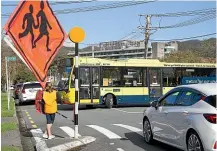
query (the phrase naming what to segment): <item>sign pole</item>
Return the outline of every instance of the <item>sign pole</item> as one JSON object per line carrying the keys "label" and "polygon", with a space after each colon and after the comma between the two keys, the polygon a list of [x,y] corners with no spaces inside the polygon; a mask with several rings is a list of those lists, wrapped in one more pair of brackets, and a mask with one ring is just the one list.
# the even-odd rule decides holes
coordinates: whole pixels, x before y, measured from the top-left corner
{"label": "sign pole", "polygon": [[8,45],[16,54],[25,64],[29,69],[31,71],[30,67],[28,65],[21,55],[20,55],[18,51],[11,43],[5,36],[4,39],[4,40]]}
{"label": "sign pole", "polygon": [[75,109],[74,114],[75,114],[74,117],[75,133],[75,136],[73,137],[78,138],[78,112],[79,96],[79,88],[78,79],[79,75],[78,77],[79,72],[78,67],[78,43],[75,43],[75,106],[74,111]]}
{"label": "sign pole", "polygon": [[79,77],[79,61],[78,50],[78,46],[81,41],[83,41],[84,37],[85,37],[85,33],[83,29],[79,27],[75,27],[71,29],[69,35],[69,39],[73,42],[75,43],[75,95],[74,112],[74,125],[75,129],[74,138],[78,138],[78,109],[80,97],[79,96],[79,79],[78,81]]}
{"label": "sign pole", "polygon": [[9,88],[8,75],[8,64],[7,57],[5,57],[5,61],[6,67],[5,65],[6,69],[6,87],[7,91],[8,105],[8,111],[10,109],[9,102],[10,101],[9,94]]}
{"label": "sign pole", "polygon": [[11,84],[10,79],[11,81],[10,76],[10,72],[8,70],[8,107],[10,110],[10,97],[11,99],[10,92],[11,94],[10,90],[11,92],[10,88]]}

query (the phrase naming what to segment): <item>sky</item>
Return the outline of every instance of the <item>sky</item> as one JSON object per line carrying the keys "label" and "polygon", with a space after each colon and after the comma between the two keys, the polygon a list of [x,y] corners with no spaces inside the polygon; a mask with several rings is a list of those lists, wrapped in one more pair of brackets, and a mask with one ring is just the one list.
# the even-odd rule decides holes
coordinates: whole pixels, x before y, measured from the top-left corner
{"label": "sky", "polygon": [[[88,12],[83,12],[68,14],[57,15],[59,22],[67,34],[73,26],[79,26],[84,29],[86,35],[85,39],[80,47],[85,47],[89,44],[97,43],[107,41],[113,41],[118,40],[130,33],[140,25],[139,14],[167,13],[172,13],[179,12],[196,10],[216,7],[216,1],[155,1],[157,2],[146,3],[144,4],[119,8],[103,10]],[[155,32],[150,38],[155,40],[158,39],[163,39],[161,40],[170,39],[183,38],[202,35],[208,34],[216,32],[216,18],[211,20],[201,23],[194,25],[184,27],[169,29],[161,29]],[[66,9],[100,5],[114,2],[97,1],[99,2],[80,3],[63,5],[51,5],[52,10],[61,10]],[[171,25],[196,17],[195,16],[191,17],[179,17],[167,18],[163,17],[161,21],[161,26]],[[1,6],[1,14],[12,13],[16,7]],[[160,18],[153,17],[151,20],[151,26],[158,26]],[[144,35],[138,32],[137,36],[132,40],[140,40],[144,39]],[[2,1],[2,4],[18,4],[18,1]],[[9,18],[1,18],[1,26],[5,26],[4,25]],[[141,20],[141,24],[144,25],[145,24],[145,20],[144,16]],[[210,37],[216,37],[214,35]]]}

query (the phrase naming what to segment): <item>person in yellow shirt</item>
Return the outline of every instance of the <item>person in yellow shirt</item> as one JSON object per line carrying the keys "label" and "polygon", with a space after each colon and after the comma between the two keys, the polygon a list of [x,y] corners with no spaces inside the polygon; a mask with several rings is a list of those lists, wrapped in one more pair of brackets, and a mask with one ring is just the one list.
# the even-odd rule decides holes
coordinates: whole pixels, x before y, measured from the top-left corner
{"label": "person in yellow shirt", "polygon": [[45,91],[43,93],[44,108],[44,112],[46,116],[47,123],[47,127],[44,134],[43,133],[43,137],[48,139],[52,139],[56,136],[52,135],[51,130],[52,125],[54,122],[55,118],[55,114],[57,111],[57,100],[56,93],[57,93],[53,88],[51,83],[47,83]]}

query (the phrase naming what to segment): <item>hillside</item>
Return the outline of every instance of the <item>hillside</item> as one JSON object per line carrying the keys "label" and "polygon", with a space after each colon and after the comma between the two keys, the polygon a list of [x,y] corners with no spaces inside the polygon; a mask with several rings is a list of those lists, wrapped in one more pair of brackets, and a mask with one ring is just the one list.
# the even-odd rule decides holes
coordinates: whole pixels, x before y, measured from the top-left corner
{"label": "hillside", "polygon": [[178,50],[181,51],[192,51],[197,53],[200,57],[211,58],[216,58],[216,38],[211,38],[209,39],[200,41],[198,40],[192,40],[180,42],[178,42]]}

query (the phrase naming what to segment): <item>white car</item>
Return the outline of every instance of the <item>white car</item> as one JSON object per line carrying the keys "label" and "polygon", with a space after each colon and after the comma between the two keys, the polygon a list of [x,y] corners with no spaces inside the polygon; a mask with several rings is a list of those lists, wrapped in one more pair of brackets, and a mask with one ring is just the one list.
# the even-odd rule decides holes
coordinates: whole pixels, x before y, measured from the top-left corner
{"label": "white car", "polygon": [[159,100],[151,102],[151,107],[144,111],[143,122],[143,131],[144,139],[146,143],[150,143],[156,140],[165,143],[183,150],[192,151],[217,151],[217,111],[216,100],[217,88],[216,83],[210,83],[206,84],[198,84],[179,86],[171,90],[166,94],[162,96]]}
{"label": "white car", "polygon": [[23,83],[21,90],[19,93],[19,102],[20,104],[26,102],[34,101],[36,96],[36,94],[38,90],[42,90],[42,88],[39,82],[25,82],[27,83]]}

